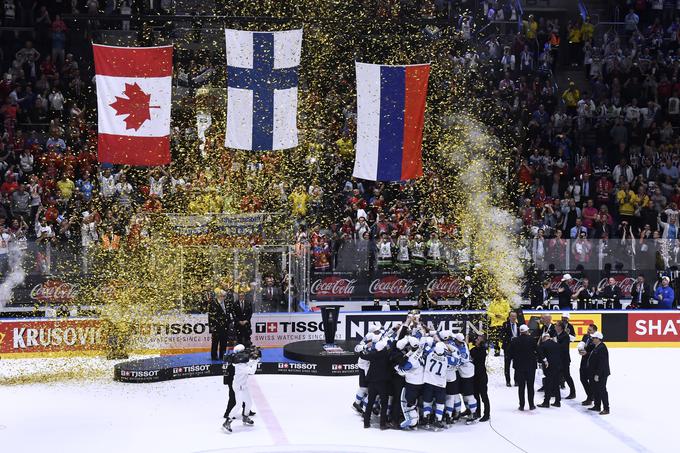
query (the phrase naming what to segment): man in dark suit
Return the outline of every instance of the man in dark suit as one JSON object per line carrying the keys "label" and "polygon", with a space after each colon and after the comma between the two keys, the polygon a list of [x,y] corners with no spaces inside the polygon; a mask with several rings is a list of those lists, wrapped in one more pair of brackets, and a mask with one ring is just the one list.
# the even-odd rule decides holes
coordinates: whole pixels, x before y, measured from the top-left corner
{"label": "man in dark suit", "polygon": [[559,386],[559,378],[562,367],[562,356],[561,348],[548,332],[544,332],[541,337],[541,343],[538,347],[538,353],[539,357],[543,363],[543,368],[545,376],[544,385],[545,394],[543,403],[538,405],[539,407],[550,408],[550,398],[556,398],[552,405],[556,407],[561,407],[561,398]]}
{"label": "man in dark suit", "polygon": [[209,292],[207,296],[208,302],[208,313],[209,329],[211,333],[211,360],[222,360],[226,351],[227,343],[229,339],[229,330],[233,329],[234,317],[233,307],[230,300],[228,300],[226,291],[220,289]]}
{"label": "man in dark suit", "polygon": [[605,302],[607,308],[621,309],[621,305],[620,301],[621,297],[621,290],[616,284],[616,278],[610,277],[606,286],[601,290],[597,292],[601,300]]}
{"label": "man in dark suit", "polygon": [[650,301],[650,294],[649,285],[646,284],[644,275],[638,275],[637,280],[633,286],[631,293],[631,303],[628,308],[641,308],[643,309],[650,308],[649,299]]}
{"label": "man in dark suit", "polygon": [[564,321],[559,321],[555,324],[557,335],[557,342],[561,350],[561,363],[562,367],[560,371],[560,382],[566,382],[570,389],[570,393],[565,399],[575,399],[575,387],[574,382],[570,374],[570,361],[571,363],[569,347],[571,341],[570,334],[565,329]]}
{"label": "man in dark suit", "polygon": [[[548,314],[542,314],[540,320],[540,328],[535,331],[537,335],[537,345],[540,345],[542,340],[542,335],[547,333],[550,338],[556,337],[556,332],[555,327],[552,321],[552,316]],[[542,380],[542,386],[537,391],[544,391],[546,383],[546,376]]]}
{"label": "man in dark suit", "polygon": [[581,341],[577,347],[578,352],[581,357],[579,372],[580,380],[586,394],[586,399],[581,404],[584,406],[588,406],[592,404],[593,400],[593,394],[592,383],[589,378],[587,364],[590,354],[594,348],[594,344],[591,337],[597,330],[597,326],[594,324],[590,324],[588,328],[587,333],[583,336]]}
{"label": "man in dark suit", "polygon": [[267,275],[261,293],[261,298],[262,312],[273,312],[286,311],[283,302],[283,294],[281,289],[275,282],[273,277]]}
{"label": "man in dark suit", "polygon": [[526,325],[519,326],[520,336],[512,340],[508,349],[508,353],[511,358],[513,367],[515,371],[515,382],[518,386],[519,404],[519,410],[523,412],[525,403],[525,389],[527,393],[530,411],[535,409],[534,400],[534,382],[537,365],[536,344],[535,340],[531,337],[529,329]]}
{"label": "man in dark suit", "polygon": [[246,346],[250,346],[251,342],[252,329],[251,322],[253,312],[252,305],[252,300],[246,297],[246,292],[241,289],[237,294],[238,299],[235,305],[235,314],[236,321],[235,325],[236,329],[237,342]]}
{"label": "man in dark suit", "polygon": [[511,361],[512,360],[508,351],[511,341],[519,336],[519,325],[516,312],[512,311],[509,315],[507,321],[501,326],[501,334],[502,348],[504,352],[504,369],[506,384],[507,387],[511,387],[510,371]]}
{"label": "man in dark suit", "polygon": [[392,368],[387,343],[384,339],[375,343],[374,348],[368,351],[362,351],[360,357],[370,362],[366,377],[366,381],[368,385],[368,401],[363,416],[364,428],[370,428],[370,420],[372,413],[373,406],[377,396],[380,396],[380,430],[388,429],[387,422],[387,414],[389,390],[390,390],[389,383],[392,376]]}
{"label": "man in dark suit", "polygon": [[610,374],[608,351],[607,347],[603,341],[603,335],[600,331],[592,333],[591,337],[594,347],[589,356],[587,365],[589,376],[592,382],[593,388],[594,406],[588,410],[598,411],[600,415],[609,415],[609,403],[608,392],[606,386],[607,379]]}
{"label": "man in dark suit", "polygon": [[554,296],[553,295],[550,289],[550,280],[548,279],[543,281],[540,285],[535,286],[534,290],[532,291],[531,298],[531,307],[548,307],[550,299]]}

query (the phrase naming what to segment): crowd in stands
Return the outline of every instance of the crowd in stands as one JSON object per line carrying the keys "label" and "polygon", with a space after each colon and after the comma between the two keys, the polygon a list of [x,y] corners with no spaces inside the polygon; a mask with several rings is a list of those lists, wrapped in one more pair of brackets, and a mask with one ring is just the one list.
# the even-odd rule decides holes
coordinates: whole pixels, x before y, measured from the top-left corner
{"label": "crowd in stands", "polygon": [[526,232],[541,241],[548,238],[627,239],[678,239],[678,205],[680,201],[680,141],[677,133],[680,117],[680,98],[679,65],[677,57],[680,17],[658,15],[660,2],[651,2],[653,9],[631,9],[623,31],[607,30],[601,40],[592,41],[593,32],[583,28],[589,23],[585,21],[578,32],[570,32],[569,37],[579,37],[578,46],[569,46],[570,54],[580,56],[588,83],[578,85],[573,82],[562,92],[543,89],[522,79],[521,68],[511,69],[498,88],[514,98],[526,130],[526,138],[517,151],[516,168],[522,187],[520,213]]}

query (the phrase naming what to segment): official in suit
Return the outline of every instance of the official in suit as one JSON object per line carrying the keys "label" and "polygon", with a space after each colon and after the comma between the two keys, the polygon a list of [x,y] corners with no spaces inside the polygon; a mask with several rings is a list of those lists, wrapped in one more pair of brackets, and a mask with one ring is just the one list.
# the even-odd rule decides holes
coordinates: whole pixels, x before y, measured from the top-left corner
{"label": "official in suit", "polygon": [[384,339],[375,343],[374,348],[368,351],[362,351],[360,357],[370,362],[366,377],[366,381],[368,385],[368,401],[363,416],[364,428],[370,428],[370,421],[372,414],[372,410],[377,396],[380,396],[380,430],[388,429],[387,422],[388,396],[390,388],[389,383],[392,376],[392,368],[387,343]]}
{"label": "official in suit", "polygon": [[[542,340],[542,336],[547,333],[551,338],[556,337],[556,332],[555,327],[552,321],[552,316],[548,314],[542,314],[540,321],[541,325],[539,329],[536,330],[537,338],[537,345],[540,345]],[[544,391],[546,383],[546,376],[542,380],[542,386],[537,391]]]}
{"label": "official in suit", "polygon": [[609,359],[607,346],[603,341],[603,336],[601,332],[597,331],[592,334],[591,337],[594,347],[589,356],[587,365],[589,376],[592,382],[593,390],[594,406],[588,410],[597,411],[601,415],[607,415],[610,413],[608,393],[606,386],[607,380],[610,375]]}
{"label": "official in suit", "polygon": [[[490,406],[488,394],[488,376],[486,367],[487,347],[485,335],[479,334],[475,340],[475,345],[470,351],[470,356],[474,365],[474,375],[473,379],[474,393],[474,397],[478,403],[476,411],[474,415],[481,422],[487,422],[490,418]],[[482,402],[484,407],[484,413],[481,417],[481,410]],[[507,349],[505,353],[507,356]]]}
{"label": "official in suit", "polygon": [[563,325],[564,331],[569,335],[570,339],[570,341],[575,341],[575,339],[576,333],[574,328],[569,321],[570,321],[570,313],[568,312],[563,312],[561,316],[561,320]]}
{"label": "official in suit", "polygon": [[549,306],[549,302],[553,295],[550,289],[550,280],[544,280],[541,284],[534,288],[531,295],[531,303],[532,307],[539,308],[546,308]]}
{"label": "official in suit", "polygon": [[590,354],[594,348],[594,344],[591,337],[597,330],[597,326],[594,324],[589,324],[586,335],[583,335],[581,342],[578,344],[577,349],[581,359],[579,370],[579,374],[580,380],[586,394],[586,399],[581,404],[584,406],[588,406],[592,404],[593,400],[593,393],[592,384],[589,377],[587,364]]}
{"label": "official in suit", "polygon": [[261,291],[261,312],[274,312],[287,311],[287,305],[284,310],[283,297],[283,293],[279,285],[276,284],[273,277],[267,276]]}
{"label": "official in suit", "polygon": [[561,360],[560,381],[564,381],[569,386],[570,392],[568,396],[564,399],[574,399],[576,395],[574,382],[570,374],[570,363],[571,363],[569,347],[572,337],[565,329],[565,325],[563,321],[558,321],[555,325],[557,334],[556,338],[561,350]]}
{"label": "official in suit", "polygon": [[238,293],[238,298],[234,305],[236,322],[235,324],[236,330],[237,342],[246,346],[250,346],[251,344],[252,327],[251,322],[253,312],[252,301],[247,297],[245,292],[241,290]]}
{"label": "official in suit", "polygon": [[616,278],[610,277],[606,286],[602,290],[598,291],[598,295],[602,301],[604,301],[607,307],[610,307],[614,309],[621,309],[621,305],[620,301],[621,297],[621,290],[616,284]]}
{"label": "official in suit", "polygon": [[537,345],[535,341],[531,336],[528,326],[523,324],[519,326],[520,336],[511,340],[508,352],[511,358],[513,367],[515,371],[515,382],[518,386],[519,406],[519,410],[523,412],[525,405],[525,391],[528,401],[530,410],[535,410],[534,399],[534,384],[537,365]]}
{"label": "official in suit", "polygon": [[559,378],[562,367],[562,353],[561,348],[549,333],[546,332],[541,335],[541,342],[538,348],[538,354],[543,364],[543,370],[545,375],[544,386],[545,395],[543,403],[538,405],[539,407],[550,408],[550,400],[554,398],[553,406],[557,407],[561,407],[561,398],[559,386]]}
{"label": "official in suit", "polygon": [[208,303],[208,313],[209,329],[211,333],[211,360],[222,360],[226,351],[228,340],[229,342],[229,331],[233,330],[234,316],[233,308],[231,302],[227,297],[227,292],[219,288],[211,292],[207,295]]}
{"label": "official in suit", "polygon": [[646,309],[651,308],[649,303],[650,299],[650,292],[649,285],[645,281],[644,275],[638,275],[637,280],[633,286],[631,293],[631,303],[627,308],[635,308]]}
{"label": "official in suit", "polygon": [[502,348],[504,352],[504,369],[506,384],[507,387],[511,387],[510,370],[512,358],[508,352],[508,349],[513,339],[518,337],[520,333],[517,313],[513,310],[509,315],[508,320],[501,326],[501,334]]}

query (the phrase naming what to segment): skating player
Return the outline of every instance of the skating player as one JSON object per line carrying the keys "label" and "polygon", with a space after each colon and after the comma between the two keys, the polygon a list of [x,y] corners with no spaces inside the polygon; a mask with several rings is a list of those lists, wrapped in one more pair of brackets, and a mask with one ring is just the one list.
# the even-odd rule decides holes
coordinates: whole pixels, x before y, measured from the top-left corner
{"label": "skating player", "polygon": [[[247,383],[249,376],[255,374],[260,357],[260,352],[257,348],[253,347],[248,350],[241,344],[234,347],[234,353],[231,358],[234,369],[233,382],[232,386],[236,400],[234,406],[223,424],[223,428],[230,433],[232,432],[231,423],[231,419],[236,416],[243,410],[242,421],[245,426],[252,426],[254,423],[250,416],[251,412],[252,402]],[[239,411],[235,414],[234,415],[234,411]]]}

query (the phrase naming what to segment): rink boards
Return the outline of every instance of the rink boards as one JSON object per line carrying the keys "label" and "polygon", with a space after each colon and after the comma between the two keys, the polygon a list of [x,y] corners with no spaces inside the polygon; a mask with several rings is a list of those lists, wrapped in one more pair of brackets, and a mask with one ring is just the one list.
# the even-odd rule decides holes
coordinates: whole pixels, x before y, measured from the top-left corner
{"label": "rink boards", "polygon": [[[227,368],[222,361],[211,361],[209,352],[200,352],[162,356],[118,363],[114,367],[114,380],[129,383],[140,383],[155,382],[206,376],[223,376]],[[283,354],[282,348],[262,349],[262,358],[258,364],[256,374],[278,374],[324,376],[345,376],[359,373],[356,364],[340,367],[325,366],[321,364],[300,362],[286,358]]]}
{"label": "rink boards", "polygon": [[[72,318],[68,319],[14,319],[0,320],[0,358],[40,357],[70,355],[81,356],[101,354],[107,340],[103,324],[97,319]],[[591,322],[599,326],[609,347],[680,347],[680,311],[587,311],[571,312],[571,321],[579,338]],[[205,351],[209,350],[211,338],[206,315],[165,316],[139,327],[130,344],[132,352],[165,355]],[[264,348],[280,348],[291,342],[323,339],[323,328],[320,313],[273,313],[253,315],[253,343]],[[358,340],[375,327],[389,328],[405,320],[406,312],[379,312],[340,312],[336,340]],[[467,334],[474,334],[487,330],[487,317],[483,311],[437,311],[422,313],[421,317],[432,329],[446,329]],[[525,318],[530,327],[535,328],[542,311],[526,311]],[[560,318],[561,312],[552,312],[555,320]]]}

